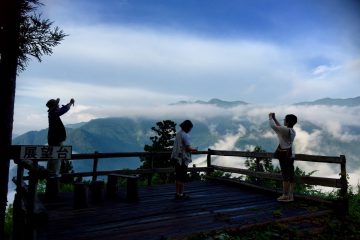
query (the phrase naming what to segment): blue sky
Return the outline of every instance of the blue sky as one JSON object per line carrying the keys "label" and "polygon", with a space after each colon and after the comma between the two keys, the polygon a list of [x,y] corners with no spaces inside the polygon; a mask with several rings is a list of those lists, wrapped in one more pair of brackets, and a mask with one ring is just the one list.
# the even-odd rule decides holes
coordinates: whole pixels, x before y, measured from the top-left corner
{"label": "blue sky", "polygon": [[69,35],[54,51],[53,56],[45,56],[41,63],[32,61],[26,71],[18,76],[15,112],[14,133],[21,133],[28,130],[46,128],[47,122],[45,103],[48,99],[60,97],[64,104],[72,97],[76,99],[76,109],[66,118],[67,123],[86,121],[95,118],[140,113],[154,114],[164,109],[168,104],[183,100],[206,100],[217,98],[230,101],[240,100],[259,105],[285,105],[327,97],[346,98],[360,96],[360,84],[360,2],[353,0],[255,0],[103,0],[65,0],[59,1],[47,0],[39,10]]}

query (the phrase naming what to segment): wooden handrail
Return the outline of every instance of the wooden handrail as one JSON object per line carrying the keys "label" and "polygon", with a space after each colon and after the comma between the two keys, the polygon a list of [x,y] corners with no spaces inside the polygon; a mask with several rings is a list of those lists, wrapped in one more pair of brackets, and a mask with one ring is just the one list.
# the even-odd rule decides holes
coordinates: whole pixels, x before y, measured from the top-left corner
{"label": "wooden handrail", "polygon": [[[99,171],[97,172],[97,176],[105,176],[111,174],[126,174],[130,175],[137,174],[143,175],[147,174],[162,173],[170,173],[174,172],[174,168],[152,168],[150,169],[135,169],[133,170],[129,169],[119,170]],[[81,172],[77,173],[70,173],[62,174],[62,176],[67,177],[89,177],[93,176],[93,172]],[[213,169],[210,169],[206,167],[190,167],[192,168],[188,168],[188,172],[205,172]]]}
{"label": "wooden handrail", "polygon": [[[253,177],[259,178],[263,178],[275,180],[282,180],[282,178],[281,174],[270,173],[264,172],[258,172],[244,169],[227,167],[212,165],[215,170],[219,170],[221,171],[234,173],[247,175]],[[341,179],[327,178],[320,177],[304,176],[297,176],[295,177],[298,182],[314,185],[317,185],[329,187],[342,188],[342,186]]]}
{"label": "wooden handrail", "polygon": [[[227,156],[241,157],[258,158],[274,158],[274,157],[273,153],[265,152],[258,152],[236,151],[214,150],[209,150],[210,155]],[[340,157],[332,156],[311,155],[303,154],[296,154],[295,157],[295,161],[309,161],[313,162],[332,163],[340,164],[344,161]]]}
{"label": "wooden handrail", "polygon": [[[92,172],[84,172],[69,174],[63,174],[67,176],[92,176],[95,181],[98,175],[105,175],[113,173],[119,173],[132,172],[138,174],[167,173],[174,171],[170,169],[164,169],[154,168],[148,169],[126,170],[100,171],[97,170],[98,159],[134,157],[151,157],[155,162],[157,157],[166,156],[170,156],[170,152],[128,152],[104,153],[94,152],[96,153],[78,154],[72,154],[72,160],[76,160],[93,159],[94,163]],[[259,178],[266,178],[278,180],[281,179],[275,174],[267,173],[256,171],[252,171],[244,169],[232,168],[217,166],[214,169],[211,160],[211,156],[228,156],[248,158],[256,158],[257,162],[265,158],[274,158],[273,153],[265,152],[232,151],[216,150],[208,149],[208,151],[198,151],[193,155],[207,154],[207,168],[195,168],[201,171],[206,171],[208,175],[215,169],[230,172],[243,174]],[[347,193],[346,166],[346,161],[345,156],[336,157],[332,156],[309,155],[303,154],[296,154],[295,161],[305,161],[340,164],[341,168],[341,179],[336,179],[313,177],[300,177],[301,180],[309,184],[342,188],[342,194],[344,197]]]}

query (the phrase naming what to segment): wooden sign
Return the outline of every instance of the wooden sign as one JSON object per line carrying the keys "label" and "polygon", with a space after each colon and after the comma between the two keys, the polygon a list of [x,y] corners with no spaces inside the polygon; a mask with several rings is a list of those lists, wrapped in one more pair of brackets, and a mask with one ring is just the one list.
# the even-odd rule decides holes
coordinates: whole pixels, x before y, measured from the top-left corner
{"label": "wooden sign", "polygon": [[72,150],[72,146],[58,146],[38,145],[21,145],[20,151],[20,155],[19,159],[26,160],[24,159],[39,160],[60,159],[71,159]]}

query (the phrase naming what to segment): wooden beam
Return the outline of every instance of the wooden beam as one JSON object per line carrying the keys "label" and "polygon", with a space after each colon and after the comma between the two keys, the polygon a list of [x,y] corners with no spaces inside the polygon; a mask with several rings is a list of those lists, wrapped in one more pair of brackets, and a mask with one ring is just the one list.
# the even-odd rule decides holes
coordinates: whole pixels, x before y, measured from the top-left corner
{"label": "wooden beam", "polygon": [[[277,180],[282,180],[282,178],[281,174],[270,173],[264,172],[257,172],[244,169],[235,168],[218,166],[216,165],[212,165],[215,170],[218,170],[226,172],[236,173],[254,177],[270,179]],[[340,188],[342,187],[342,183],[341,179],[325,178],[321,177],[301,176],[295,176],[296,181],[298,182],[312,185],[316,185],[330,187]]]}
{"label": "wooden beam", "polygon": [[[100,171],[97,172],[97,176],[103,176],[111,174],[140,174],[140,175],[144,174],[165,173],[171,173],[175,171],[174,168],[154,168],[152,169],[138,169],[132,170],[128,169],[122,170]],[[79,173],[70,173],[62,174],[62,176],[67,177],[88,177],[93,176],[93,172],[83,172]],[[197,167],[195,168],[188,168],[188,172],[205,172],[209,170],[209,168],[205,167]]]}
{"label": "wooden beam", "polygon": [[[236,151],[214,150],[209,150],[209,151],[211,155],[226,156],[231,156],[249,158],[274,158],[273,153],[265,152],[258,152]],[[342,163],[342,159],[340,157],[336,156],[328,156],[314,155],[300,154],[296,154],[295,157],[295,161],[307,161],[316,162],[331,163],[335,163],[339,164]]]}

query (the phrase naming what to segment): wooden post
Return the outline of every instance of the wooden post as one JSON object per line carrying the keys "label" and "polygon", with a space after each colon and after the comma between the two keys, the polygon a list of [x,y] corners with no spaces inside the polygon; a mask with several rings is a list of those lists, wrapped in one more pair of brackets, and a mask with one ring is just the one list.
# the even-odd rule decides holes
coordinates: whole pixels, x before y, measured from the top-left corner
{"label": "wooden post", "polygon": [[127,178],[127,199],[128,201],[133,202],[138,200],[138,190],[137,177],[132,177],[134,178]]}
{"label": "wooden post", "polygon": [[118,183],[118,177],[116,175],[112,174],[111,173],[108,177],[106,191],[107,198],[112,199],[116,198],[118,190],[117,181]]}
{"label": "wooden post", "polygon": [[58,198],[60,186],[59,177],[55,176],[56,177],[52,176],[46,179],[46,186],[45,195],[47,200],[56,200],[57,196]]}
{"label": "wooden post", "polygon": [[214,171],[210,169],[212,167],[211,160],[211,150],[209,147],[207,157],[207,169],[208,167],[206,174],[207,176],[211,176],[209,175]]}
{"label": "wooden post", "polygon": [[91,189],[92,201],[95,203],[102,203],[104,200],[104,181],[100,180],[96,180],[98,181],[92,182]]}
{"label": "wooden post", "polygon": [[17,164],[17,168],[16,187],[16,192],[13,205],[13,239],[18,239],[20,240],[25,239],[25,234],[24,230],[26,225],[26,218],[24,206],[24,197],[23,180],[24,168],[21,164]]}
{"label": "wooden post", "polygon": [[98,152],[96,151],[95,150],[94,154],[93,169],[92,182],[95,182],[97,179],[97,174],[98,158],[97,156]]}
{"label": "wooden post", "polygon": [[107,197],[113,199],[117,197],[118,189],[118,178],[124,178],[126,181],[126,199],[130,202],[134,202],[138,200],[138,185],[137,181],[140,177],[137,175],[116,174],[109,174],[108,176],[107,189]]}
{"label": "wooden post", "polygon": [[349,213],[348,193],[348,186],[346,170],[346,159],[344,155],[340,155],[341,163],[341,174],[340,172],[341,178],[340,177],[341,183],[341,194],[343,211],[342,212],[346,215],[350,214]]}
{"label": "wooden post", "polygon": [[[148,175],[148,186],[151,186],[152,179],[152,175],[150,172]],[[151,154],[150,169],[153,169],[153,161],[154,163],[153,158],[154,158],[153,154]]]}
{"label": "wooden post", "polygon": [[78,182],[74,184],[74,209],[79,209],[88,207],[88,189],[84,182]]}
{"label": "wooden post", "polygon": [[[260,172],[260,158],[256,157],[255,159],[256,163],[256,172]],[[257,177],[256,179],[256,183],[258,183],[262,180],[261,179]]]}
{"label": "wooden post", "polygon": [[36,173],[38,169],[38,162],[34,159],[32,169],[29,170],[29,183],[27,201],[28,204],[27,209],[27,218],[26,235],[28,240],[30,240],[34,239],[36,234],[35,229],[35,206],[37,187],[38,179]]}

